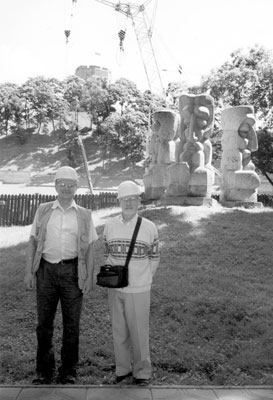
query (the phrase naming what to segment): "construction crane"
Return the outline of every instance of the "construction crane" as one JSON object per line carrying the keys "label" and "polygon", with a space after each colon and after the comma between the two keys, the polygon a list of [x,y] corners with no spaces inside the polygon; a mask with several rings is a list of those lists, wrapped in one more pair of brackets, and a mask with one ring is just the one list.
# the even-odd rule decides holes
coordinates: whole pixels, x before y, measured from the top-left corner
{"label": "construction crane", "polygon": [[[150,23],[148,23],[148,18],[146,12],[146,7],[152,0],[146,0],[143,4],[129,3],[120,3],[122,2],[114,3],[113,1],[105,0],[96,0],[96,1],[114,8],[116,11],[121,13],[131,19],[136,36],[148,84],[150,90],[159,94],[164,94],[164,89],[152,41],[153,26],[156,10],[158,0],[155,0],[155,4],[152,19]],[[120,41],[120,50],[124,52],[123,43],[126,32],[122,29],[118,34]]]}

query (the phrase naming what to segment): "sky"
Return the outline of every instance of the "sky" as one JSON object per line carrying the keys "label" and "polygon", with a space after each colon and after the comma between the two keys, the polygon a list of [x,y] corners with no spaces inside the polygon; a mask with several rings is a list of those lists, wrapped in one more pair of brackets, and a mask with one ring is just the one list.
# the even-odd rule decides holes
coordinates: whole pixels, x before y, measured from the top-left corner
{"label": "sky", "polygon": [[[61,80],[70,75],[74,74],[77,67],[83,65],[98,65],[109,69],[112,74],[112,82],[121,77],[133,80],[141,91],[147,89],[148,85],[143,64],[131,19],[116,11],[114,7],[118,0],[101,1],[95,0],[77,0],[73,4],[72,0],[0,0],[1,5],[0,22],[0,84],[9,82],[23,84],[27,79],[38,76],[53,77]],[[156,0],[150,0],[145,9],[148,23],[152,20],[152,40],[159,71],[164,89],[171,82],[184,81],[191,85],[198,84],[202,75],[208,74],[228,60],[231,53],[240,48],[246,49],[256,44],[264,46],[268,49],[273,49],[273,28],[272,24],[273,0],[159,0],[155,9]],[[125,30],[124,51],[120,51],[118,34],[119,30]],[[129,2],[131,6],[146,3],[146,0],[135,0]],[[70,30],[70,35],[66,44],[65,30]],[[182,65],[182,75],[177,71]],[[137,14],[141,22],[142,14]],[[147,59],[145,55],[145,62],[147,67]]]}

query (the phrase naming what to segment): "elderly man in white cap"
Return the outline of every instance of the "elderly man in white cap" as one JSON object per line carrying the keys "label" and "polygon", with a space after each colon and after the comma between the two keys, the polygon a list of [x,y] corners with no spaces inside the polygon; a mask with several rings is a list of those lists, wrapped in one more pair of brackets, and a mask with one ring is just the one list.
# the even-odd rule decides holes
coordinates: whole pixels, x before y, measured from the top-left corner
{"label": "elderly man in white cap", "polygon": [[[159,249],[158,232],[154,223],[143,217],[129,264],[129,283],[127,287],[116,289],[108,289],[108,295],[111,318],[116,366],[116,383],[132,381],[138,385],[148,385],[151,378],[151,365],[149,345],[149,325],[150,303],[150,293],[153,276],[159,264]],[[123,181],[118,188],[118,197],[122,211],[121,215],[110,219],[106,222],[103,236],[105,245],[105,253],[106,263],[112,265],[123,265],[126,257],[138,216],[138,210],[140,203],[140,193],[139,186],[131,181]]]}
{"label": "elderly man in white cap", "polygon": [[55,360],[53,344],[54,319],[58,303],[60,300],[63,320],[63,336],[61,354],[61,365],[59,369],[58,383],[67,384],[73,384],[75,381],[79,350],[79,326],[83,294],[87,294],[93,286],[94,254],[93,244],[98,238],[92,220],[91,210],[86,209],[77,205],[73,198],[76,192],[78,183],[78,176],[75,170],[67,165],[57,171],[55,178],[55,186],[58,196],[55,201],[41,204],[36,212],[31,231],[27,254],[27,262],[25,280],[28,289],[33,288],[36,279],[38,326],[36,330],[38,345],[36,363],[37,376],[33,380],[33,384],[49,384],[53,380],[55,368]]}

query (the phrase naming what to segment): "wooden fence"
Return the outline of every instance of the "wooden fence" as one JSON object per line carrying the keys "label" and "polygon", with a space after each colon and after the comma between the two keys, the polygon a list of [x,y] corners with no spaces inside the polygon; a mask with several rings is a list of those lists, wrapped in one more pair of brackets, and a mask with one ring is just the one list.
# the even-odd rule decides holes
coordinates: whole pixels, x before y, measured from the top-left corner
{"label": "wooden fence", "polygon": [[[18,195],[0,195],[0,226],[10,226],[14,225],[23,226],[31,224],[33,221],[35,213],[39,205],[46,202],[56,200],[56,195],[45,195],[37,194],[33,195],[23,194]],[[118,204],[116,193],[101,193],[98,195],[75,195],[75,200],[77,204],[86,208],[94,210],[117,206]]]}
{"label": "wooden fence", "polygon": [[[23,226],[31,224],[33,222],[34,216],[39,204],[57,199],[55,195],[43,195],[39,194],[31,195],[26,195],[22,194],[20,195],[0,195],[0,226],[9,226],[16,225]],[[117,194],[108,192],[106,193],[101,193],[98,195],[75,195],[75,199],[76,203],[86,208],[94,210],[117,206],[118,205]],[[258,201],[263,203],[264,206],[273,207],[273,196],[265,194],[258,194]],[[219,202],[219,195],[211,196]]]}

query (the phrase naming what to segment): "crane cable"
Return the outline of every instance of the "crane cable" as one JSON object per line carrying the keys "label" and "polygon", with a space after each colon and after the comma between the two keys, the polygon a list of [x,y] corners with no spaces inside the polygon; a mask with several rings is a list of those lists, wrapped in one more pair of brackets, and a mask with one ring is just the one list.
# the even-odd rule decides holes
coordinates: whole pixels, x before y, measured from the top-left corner
{"label": "crane cable", "polygon": [[154,5],[151,19],[149,29],[149,33],[150,37],[152,37],[154,26],[155,20],[157,9],[158,4],[158,0],[155,0],[155,1]]}
{"label": "crane cable", "polygon": [[158,37],[160,44],[164,47],[165,47],[166,52],[169,53],[170,58],[172,58],[176,66],[176,71],[181,75],[185,73],[181,64],[174,55],[174,54],[170,49],[162,37],[158,33],[156,29],[155,32]]}
{"label": "crane cable", "polygon": [[121,67],[124,51],[124,40],[126,36],[128,23],[128,15],[126,15],[126,20],[124,24],[123,17],[122,15],[122,20],[119,18],[120,14],[119,12],[117,16],[116,14],[116,24],[118,31],[117,36],[118,34],[119,42],[119,43],[116,54],[116,62],[119,67]]}
{"label": "crane cable", "polygon": [[[66,40],[66,44],[68,44],[70,35],[71,34],[72,24],[74,13],[74,4],[77,3],[77,0],[71,0],[71,9],[69,17],[68,27],[65,28],[68,28],[64,30],[64,32]],[[67,21],[66,22],[67,24]]]}
{"label": "crane cable", "polygon": [[118,33],[119,41],[119,48],[120,52],[124,52],[124,47],[123,43],[126,35],[128,22],[128,14],[126,17],[125,27],[123,26],[120,30],[120,27],[121,23],[118,23],[118,16],[117,19],[117,25],[119,24],[118,30],[119,29]]}

